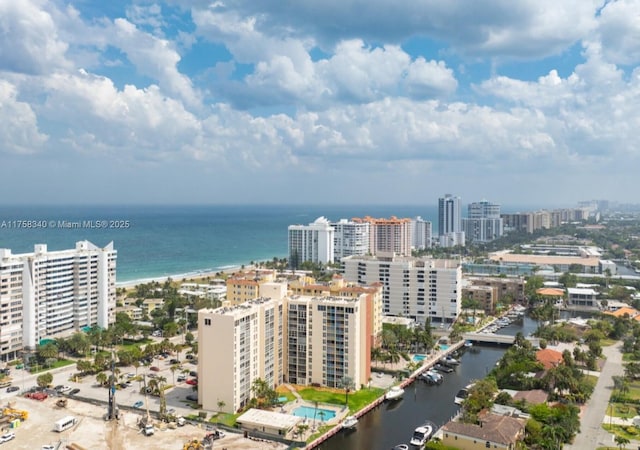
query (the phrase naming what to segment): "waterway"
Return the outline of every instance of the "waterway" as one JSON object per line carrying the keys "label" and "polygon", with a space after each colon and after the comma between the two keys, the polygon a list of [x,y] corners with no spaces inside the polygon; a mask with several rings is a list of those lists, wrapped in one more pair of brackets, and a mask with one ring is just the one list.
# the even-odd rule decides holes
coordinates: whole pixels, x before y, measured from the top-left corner
{"label": "waterway", "polygon": [[[409,442],[414,429],[426,421],[430,421],[441,427],[457,413],[459,406],[454,403],[454,397],[458,390],[474,380],[482,378],[491,370],[502,356],[507,347],[503,346],[478,345],[471,351],[466,351],[460,358],[461,364],[453,373],[444,375],[445,381],[440,386],[430,386],[419,380],[406,388],[403,399],[392,403],[386,402],[359,419],[357,427],[352,430],[342,430],[317,448],[325,450],[389,450],[395,445]],[[500,330],[501,334],[514,334],[521,331],[525,337],[536,330],[538,323],[526,317]]]}

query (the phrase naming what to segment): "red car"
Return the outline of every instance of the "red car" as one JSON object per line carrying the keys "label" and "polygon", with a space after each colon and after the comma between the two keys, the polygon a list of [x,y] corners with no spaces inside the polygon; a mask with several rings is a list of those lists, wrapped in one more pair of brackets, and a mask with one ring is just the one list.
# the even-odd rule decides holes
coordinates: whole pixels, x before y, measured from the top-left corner
{"label": "red car", "polygon": [[197,379],[188,379],[186,382],[187,384],[192,385],[197,385]]}
{"label": "red car", "polygon": [[160,371],[160,368],[156,366],[151,366],[150,369],[151,371],[155,371],[156,372]]}

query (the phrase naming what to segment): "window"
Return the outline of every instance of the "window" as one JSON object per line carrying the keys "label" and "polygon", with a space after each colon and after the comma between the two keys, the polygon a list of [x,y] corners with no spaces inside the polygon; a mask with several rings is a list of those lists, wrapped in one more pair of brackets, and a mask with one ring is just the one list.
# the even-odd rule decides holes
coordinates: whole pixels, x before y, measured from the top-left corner
{"label": "window", "polygon": [[209,326],[211,325],[211,319],[209,318],[205,318],[204,321],[204,325]]}

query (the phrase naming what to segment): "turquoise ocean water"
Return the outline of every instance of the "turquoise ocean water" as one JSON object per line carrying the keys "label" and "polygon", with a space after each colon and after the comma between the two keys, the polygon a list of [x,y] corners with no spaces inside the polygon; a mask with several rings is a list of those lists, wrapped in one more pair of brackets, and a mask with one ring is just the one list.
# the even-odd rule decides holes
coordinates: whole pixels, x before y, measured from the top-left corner
{"label": "turquoise ocean water", "polygon": [[[294,205],[278,206],[268,205],[216,206],[46,206],[41,207],[7,206],[0,207],[0,248],[10,248],[13,253],[32,252],[34,244],[41,243],[47,244],[49,250],[59,250],[73,247],[77,241],[86,239],[101,247],[113,241],[118,252],[117,281],[122,282],[174,275],[190,274],[200,271],[214,271],[255,261],[287,257],[287,227],[292,224],[308,224],[321,215],[333,221],[368,215],[375,217],[414,217],[418,215],[434,223],[434,231],[437,226],[437,209],[436,205],[420,206],[314,206]],[[125,228],[90,228],[82,221],[90,221],[94,224],[104,220]],[[36,227],[28,228],[16,221],[36,221]],[[72,228],[62,228],[62,223],[72,224]]]}

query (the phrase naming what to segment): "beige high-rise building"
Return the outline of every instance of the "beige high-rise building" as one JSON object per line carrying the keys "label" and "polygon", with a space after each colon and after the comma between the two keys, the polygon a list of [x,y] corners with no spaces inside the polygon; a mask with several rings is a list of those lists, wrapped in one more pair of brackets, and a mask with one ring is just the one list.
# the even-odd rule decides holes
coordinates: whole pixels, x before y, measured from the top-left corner
{"label": "beige high-rise building", "polygon": [[374,255],[381,253],[394,253],[398,255],[411,255],[412,241],[412,222],[410,218],[398,218],[393,216],[389,218],[374,218],[367,216],[363,218],[354,218],[351,222],[358,223],[370,223],[369,240],[369,252]]}
{"label": "beige high-rise building", "polygon": [[342,275],[335,274],[330,282],[326,283],[320,283],[311,278],[304,279],[289,283],[289,291],[291,295],[298,295],[318,297],[319,296],[348,297],[353,298],[361,296],[363,294],[367,294],[368,310],[371,315],[370,322],[371,322],[370,331],[371,329],[370,342],[372,347],[376,347],[380,345],[382,329],[382,319],[383,315],[382,300],[383,285],[380,283],[374,283],[370,285],[361,285],[346,282]]}
{"label": "beige high-rise building", "polygon": [[245,407],[253,396],[252,387],[255,380],[262,379],[269,387],[274,388],[283,383],[284,352],[283,345],[283,300],[255,299],[236,306],[213,309],[201,309],[198,314],[199,347],[198,370],[199,377],[198,400],[205,410],[222,410],[230,413],[235,412]]}
{"label": "beige high-rise building", "polygon": [[345,378],[350,379],[355,390],[368,383],[370,375],[370,361],[373,305],[370,294],[363,293],[350,297],[321,296],[317,297],[296,295],[280,299],[255,299],[236,306],[200,310],[198,314],[199,334],[199,351],[198,370],[199,376],[198,399],[203,409],[235,412],[245,407],[253,396],[252,385],[258,379],[265,381],[269,387],[274,388],[285,382],[304,385],[317,383],[324,386],[341,387]]}

